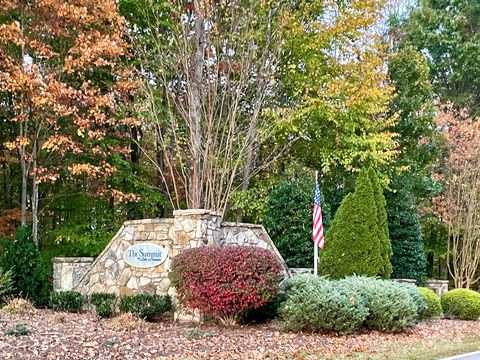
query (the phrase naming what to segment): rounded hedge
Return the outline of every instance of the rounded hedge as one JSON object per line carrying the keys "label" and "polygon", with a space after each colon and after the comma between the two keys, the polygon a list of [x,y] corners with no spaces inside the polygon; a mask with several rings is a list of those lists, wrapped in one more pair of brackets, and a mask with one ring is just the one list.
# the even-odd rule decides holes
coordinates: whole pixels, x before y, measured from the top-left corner
{"label": "rounded hedge", "polygon": [[475,291],[467,289],[457,289],[446,292],[441,298],[441,306],[446,317],[457,318],[464,320],[477,320],[480,316],[480,294]]}
{"label": "rounded hedge", "polygon": [[177,292],[179,301],[184,305],[191,308],[197,308],[207,314],[215,317],[225,324],[235,324],[250,309],[260,307],[273,300],[279,291],[279,284],[282,278],[280,265],[275,255],[270,251],[257,247],[230,245],[223,246],[208,246],[186,250],[176,256],[173,260],[169,277]]}
{"label": "rounded hedge", "polygon": [[362,298],[353,290],[347,286],[340,285],[336,282],[308,275],[304,275],[289,280],[286,285],[286,300],[280,309],[280,314],[284,330],[302,331],[303,330],[312,331],[327,330],[336,331],[342,334],[347,334],[360,330],[369,312]]}
{"label": "rounded hedge", "polygon": [[418,292],[420,293],[425,303],[426,303],[427,307],[424,311],[419,312],[420,319],[428,319],[440,317],[442,312],[442,307],[441,303],[440,298],[434,291],[428,288],[422,287],[417,287]]}

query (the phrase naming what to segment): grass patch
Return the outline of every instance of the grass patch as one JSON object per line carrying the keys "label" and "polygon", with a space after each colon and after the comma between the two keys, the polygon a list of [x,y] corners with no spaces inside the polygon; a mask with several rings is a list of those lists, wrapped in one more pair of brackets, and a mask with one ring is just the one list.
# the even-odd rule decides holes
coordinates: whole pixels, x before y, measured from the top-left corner
{"label": "grass patch", "polygon": [[349,359],[372,359],[377,360],[381,359],[410,360],[430,360],[463,354],[465,353],[479,351],[480,349],[480,339],[476,338],[466,338],[462,339],[457,339],[419,342],[407,344],[399,345],[389,349],[380,350],[378,353],[358,353],[346,358]]}

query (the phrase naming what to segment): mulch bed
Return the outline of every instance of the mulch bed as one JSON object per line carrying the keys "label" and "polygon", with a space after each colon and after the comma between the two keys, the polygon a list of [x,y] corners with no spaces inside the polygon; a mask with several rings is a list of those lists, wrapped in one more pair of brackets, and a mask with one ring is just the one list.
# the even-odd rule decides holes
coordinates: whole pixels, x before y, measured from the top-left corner
{"label": "mulch bed", "polygon": [[[480,338],[480,321],[473,322],[450,320],[438,320],[423,322],[407,332],[399,334],[387,334],[372,332],[349,336],[337,336],[333,334],[291,333],[279,331],[274,324],[239,326],[230,328],[212,325],[204,325],[192,330],[193,325],[182,325],[166,321],[149,324],[146,329],[129,331],[114,331],[108,329],[108,320],[100,320],[92,313],[70,314],[61,315],[49,310],[40,310],[35,315],[27,316],[0,313],[0,356],[1,360],[12,359],[213,359],[294,359],[325,358],[338,359],[356,352],[364,352],[371,353],[385,351],[395,346],[418,341],[431,342],[459,338]],[[4,335],[5,330],[23,324],[32,332],[28,335],[20,336]]]}

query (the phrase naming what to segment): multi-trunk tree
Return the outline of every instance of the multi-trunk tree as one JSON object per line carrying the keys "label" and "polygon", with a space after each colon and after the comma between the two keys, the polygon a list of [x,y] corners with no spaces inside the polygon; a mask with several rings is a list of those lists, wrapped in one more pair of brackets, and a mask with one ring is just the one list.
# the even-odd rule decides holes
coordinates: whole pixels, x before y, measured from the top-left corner
{"label": "multi-trunk tree", "polygon": [[117,12],[115,1],[107,0],[66,1],[54,0],[29,2],[21,0],[11,0],[0,3],[0,85],[2,113],[6,121],[13,123],[13,136],[3,145],[9,150],[17,153],[21,171],[21,224],[27,223],[27,210],[31,210],[34,242],[38,243],[39,187],[42,183],[55,183],[60,179],[83,178],[82,191],[87,193],[104,194],[117,201],[125,198],[125,194],[105,186],[107,179],[116,171],[109,161],[110,153],[125,153],[122,138],[134,120],[121,113],[121,104],[128,100],[134,85],[130,78],[131,73],[124,68],[122,59],[127,55],[127,43],[122,39],[125,29],[122,19]]}
{"label": "multi-trunk tree", "polygon": [[442,130],[445,140],[446,155],[440,167],[444,185],[441,195],[436,199],[436,209],[448,226],[447,264],[450,274],[454,278],[456,288],[469,288],[480,280],[477,269],[480,264],[480,122],[469,117],[468,112],[459,113],[447,107],[436,118],[437,124]]}

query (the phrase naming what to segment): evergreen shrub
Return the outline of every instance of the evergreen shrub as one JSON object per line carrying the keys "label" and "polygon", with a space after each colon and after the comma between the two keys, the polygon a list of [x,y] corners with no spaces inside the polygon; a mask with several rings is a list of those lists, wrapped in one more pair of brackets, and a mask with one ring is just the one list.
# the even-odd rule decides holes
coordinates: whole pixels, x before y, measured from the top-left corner
{"label": "evergreen shrub", "polygon": [[464,320],[477,320],[480,316],[480,294],[475,291],[467,289],[457,289],[446,292],[441,298],[441,304],[445,316],[453,318],[458,318]]}
{"label": "evergreen shrub", "polygon": [[172,304],[170,296],[145,293],[141,293],[133,295],[121,297],[119,308],[122,313],[129,313],[142,319],[151,320],[157,316],[159,316],[171,310]]}
{"label": "evergreen shrub", "polygon": [[280,308],[280,315],[283,326],[286,330],[300,331],[304,330],[313,331],[332,330],[344,334],[352,333],[363,328],[391,332],[401,331],[413,325],[418,318],[420,313],[425,311],[426,305],[422,297],[415,287],[380,279],[361,276],[354,276],[339,280],[331,280],[321,277],[308,276],[297,276],[287,282],[285,290],[286,300]]}
{"label": "evergreen shrub", "polygon": [[391,332],[399,332],[413,325],[418,318],[417,310],[420,303],[422,308],[426,305],[420,302],[417,296],[412,296],[414,288],[412,287],[391,281],[361,276],[354,276],[338,281],[343,285],[354,290],[364,301],[369,311],[368,317],[365,322],[365,327],[369,329]]}
{"label": "evergreen shrub", "polygon": [[114,309],[114,304],[116,297],[116,295],[112,293],[92,293],[90,296],[90,300],[91,304],[95,306],[95,310],[99,317],[103,317],[107,318],[112,316]]}
{"label": "evergreen shrub", "polygon": [[383,193],[383,189],[377,174],[371,166],[368,170],[368,175],[374,191],[374,197],[377,213],[377,224],[379,228],[379,239],[381,247],[381,252],[383,268],[378,275],[383,278],[390,278],[392,271],[392,266],[390,260],[392,256],[392,246],[390,240],[386,207],[386,200]]}
{"label": "evergreen shrub", "polygon": [[0,268],[0,297],[6,295],[7,295],[12,291],[13,287],[13,283],[11,271],[4,271],[4,270]]}
{"label": "evergreen shrub", "polygon": [[424,311],[419,313],[420,319],[426,319],[437,318],[441,316],[442,310],[441,301],[439,296],[431,289],[423,287],[419,287],[417,288],[423,299],[427,305],[427,307]]}
{"label": "evergreen shrub", "polygon": [[[291,179],[285,179],[276,184],[269,196],[263,221],[265,227],[280,253],[289,267],[308,268],[313,267],[313,262],[311,254],[312,249],[310,240],[312,236],[312,227],[311,220],[314,183],[310,176]],[[323,221],[325,229],[329,227],[329,208],[327,203],[322,199],[322,209],[324,213]]]}
{"label": "evergreen shrub", "polygon": [[197,308],[207,314],[215,317],[225,324],[234,324],[245,314],[248,309],[258,308],[273,300],[278,292],[281,279],[281,268],[274,254],[267,250],[256,247],[227,245],[225,246],[208,246],[185,250],[174,258],[172,263],[170,277],[172,284],[176,288],[179,300],[185,307]]}
{"label": "evergreen shrub", "polygon": [[424,242],[418,213],[410,192],[405,189],[401,179],[394,179],[392,186],[396,192],[388,192],[387,200],[388,224],[393,254],[391,259],[392,267],[392,277],[399,279],[416,279],[418,284],[423,284],[426,277],[426,258],[424,246]]}
{"label": "evergreen shrub", "polygon": [[17,232],[16,238],[12,241],[5,244],[3,256],[0,260],[0,267],[6,271],[10,271],[12,275],[13,285],[12,295],[19,297],[25,297],[30,299],[38,305],[43,304],[47,298],[47,282],[44,270],[41,264],[40,255],[37,247],[33,241],[30,228],[26,227],[22,227]]}
{"label": "evergreen shrub", "polygon": [[260,323],[268,321],[273,319],[279,316],[279,310],[282,305],[286,300],[286,296],[284,292],[279,292],[274,299],[262,306],[257,308],[249,308],[244,315],[242,319],[242,323]]}
{"label": "evergreen shrub", "polygon": [[338,332],[344,334],[352,333],[361,329],[364,322],[368,316],[369,312],[364,300],[352,289],[347,286],[339,285],[337,282],[315,277],[310,275],[294,277],[287,282],[286,293],[287,298],[280,309],[280,314],[283,326],[285,330],[301,331],[305,330],[310,331],[329,330]]}
{"label": "evergreen shrub", "polygon": [[78,292],[74,291],[61,291],[57,292],[52,292],[50,295],[50,306],[53,310],[57,311],[78,312],[82,309],[84,302],[82,295]]}
{"label": "evergreen shrub", "polygon": [[[326,235],[325,249],[321,252],[319,270],[320,275],[329,275],[334,278],[341,278],[352,275],[381,276],[389,276],[389,257],[385,255],[387,245],[383,243],[385,235],[385,229],[378,226],[379,219],[375,197],[375,192],[368,172],[365,168],[357,177],[355,191],[344,198]],[[382,193],[377,197],[383,197]]]}

